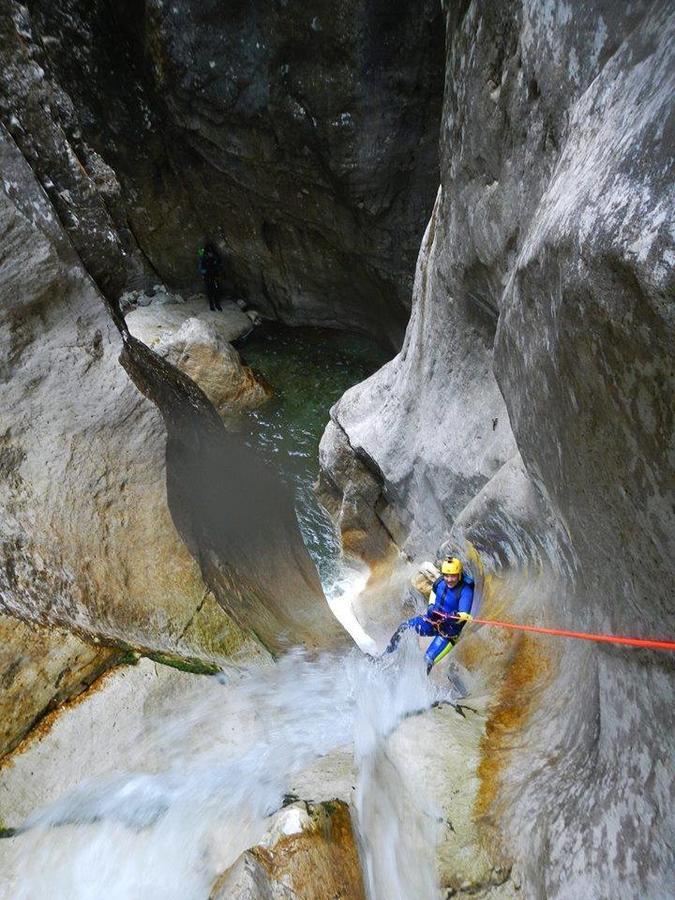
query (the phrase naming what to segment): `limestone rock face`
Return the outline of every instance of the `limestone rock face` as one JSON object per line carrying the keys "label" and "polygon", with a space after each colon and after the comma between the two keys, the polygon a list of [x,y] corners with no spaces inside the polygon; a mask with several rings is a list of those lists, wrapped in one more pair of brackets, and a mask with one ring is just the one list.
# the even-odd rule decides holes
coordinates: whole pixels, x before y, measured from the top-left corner
{"label": "limestone rock face", "polygon": [[[1,497],[2,608],[16,617],[58,626],[105,642],[216,659],[242,648],[246,637],[218,606],[211,607],[200,569],[176,531],[167,504],[164,452],[166,437],[161,417],[133,386],[117,359],[123,343],[101,300],[77,261],[32,174],[6,135],[0,143],[6,189],[0,197],[0,216],[6,260],[3,270],[3,292],[10,302],[3,306],[0,321],[4,361],[0,439],[2,466]],[[73,652],[68,641],[56,655]]]}
{"label": "limestone rock face", "polygon": [[[257,632],[271,645],[295,640],[288,631],[300,608],[279,595],[281,617],[257,580],[263,545],[271,560],[274,550],[265,529],[273,529],[272,508],[290,521],[279,551],[285,563],[276,567],[275,592],[283,590],[279,572],[286,566],[294,603],[311,594],[310,613],[302,618],[298,640],[332,641],[340,632],[322,598],[321,588],[300,538],[290,500],[286,505],[274,479],[232,443],[229,456],[232,471],[246,472],[231,485],[222,479],[225,435],[212,407],[195,385],[177,383],[178,371],[128,338],[128,366],[152,398],[161,396],[176,416],[169,439],[173,472],[167,472],[165,460],[167,437],[163,418],[138,392],[118,362],[123,343],[100,298],[79,265],[30,170],[7,137],[2,145],[6,192],[2,194],[2,225],[8,262],[3,271],[3,288],[12,301],[3,307],[1,323],[5,364],[2,417],[2,592],[4,609],[16,616],[53,623],[107,640],[163,651],[199,654],[200,616],[211,616],[206,644],[220,643],[218,656],[236,651],[243,644],[245,623],[259,596]],[[241,623],[240,628],[208,602],[203,572],[213,572],[213,586]],[[196,450],[189,444],[199,433],[189,416],[200,407],[211,430]],[[216,548],[197,562],[200,528],[205,528]],[[197,544],[188,549],[176,528],[175,521]],[[255,518],[262,503],[269,514],[264,528]],[[232,521],[227,521],[227,502],[243,512]],[[181,478],[176,457],[183,459],[187,474]],[[208,523],[189,512],[196,505]],[[262,568],[261,576],[272,583],[272,573]],[[192,648],[185,645],[186,635],[198,641]],[[182,390],[187,410],[176,402]],[[198,494],[201,481],[208,500]]]}
{"label": "limestone rock face", "polygon": [[[446,705],[406,719],[376,749],[366,790],[358,791],[357,798],[359,824],[364,833],[370,873],[378,896],[423,896],[499,898],[513,900],[519,896],[519,878],[513,871],[511,861],[501,856],[498,843],[484,841],[480,822],[474,813],[480,788],[479,770],[485,723],[486,695],[472,697],[460,711]],[[415,866],[390,866],[392,858],[415,860]],[[405,822],[405,828],[396,828],[395,822]]]}
{"label": "limestone rock face", "polygon": [[378,514],[384,507],[381,484],[377,476],[353,452],[344,432],[333,422],[329,422],[320,442],[319,458],[321,469],[317,490],[320,500],[333,516],[339,529],[344,548],[348,553],[357,556],[373,565],[387,556],[393,546],[393,542]]}
{"label": "limestone rock face", "polygon": [[266,0],[252,13],[247,4],[132,2],[109,4],[102,0],[57,4],[39,1],[30,4],[34,29],[49,36],[45,44],[48,62],[81,113],[83,138],[113,168],[123,184],[129,227],[162,279],[183,288],[197,287],[196,249],[207,233],[218,243],[226,259],[225,285],[238,296],[251,297],[269,314],[286,322],[357,327],[399,342],[407,317],[414,259],[438,182],[437,140],[442,84],[443,23],[439,4],[432,0],[406,8],[350,0],[338,10],[324,0],[308,9]]}
{"label": "limestone rock face", "polygon": [[[119,666],[93,683],[75,702],[50,712],[42,728],[32,732],[16,751],[2,760],[3,797],[0,803],[0,820],[16,827],[23,825],[29,815],[67,794],[87,779],[102,778],[116,772],[138,768],[151,771],[163,765],[165,757],[154,748],[148,752],[146,731],[153,718],[159,716],[162,709],[185,701],[186,697],[196,698],[201,689],[202,696],[208,687],[194,683],[201,680],[196,676],[142,659],[136,666]],[[89,736],[86,742],[81,741],[82,734]]]}
{"label": "limestone rock face", "polygon": [[[56,624],[105,641],[173,653],[200,655],[202,645],[218,658],[240,650],[245,641],[244,629],[253,627],[260,639],[276,649],[298,642],[334,644],[343,637],[323,598],[320,582],[299,534],[291,497],[241,443],[227,437],[215,410],[197,384],[130,335],[115,303],[120,291],[147,268],[134,241],[127,246],[120,236],[122,209],[108,201],[111,173],[100,164],[91,169],[91,157],[81,143],[80,119],[71,98],[43,65],[46,42],[40,43],[26,8],[9,1],[0,7],[4,67],[0,84],[0,113],[8,130],[2,132],[3,295],[9,298],[0,315],[3,355],[1,525],[3,609],[17,617]],[[104,292],[107,308],[87,272]],[[162,411],[159,415],[142,393]]]}
{"label": "limestone rock face", "polygon": [[[4,0],[0,6],[0,117],[4,126],[17,145],[49,199],[55,214],[90,274],[108,298],[117,298],[127,286],[142,287],[152,278],[152,268],[138,246],[128,221],[120,183],[114,171],[83,137],[79,113],[72,99],[50,72],[46,51],[50,36],[43,42],[40,35],[34,31],[34,23],[27,6],[13,0]],[[83,43],[81,34],[68,46],[66,55],[70,58]]]}
{"label": "limestone rock face", "polygon": [[[673,340],[672,287],[672,159],[664,124],[669,118],[673,81],[673,16],[666,3],[637,4],[621,14],[583,6],[570,17],[567,4],[514,3],[476,3],[449,11],[445,102],[441,133],[441,187],[419,256],[411,319],[401,353],[367,382],[348,391],[331,414],[359,459],[368,459],[387,504],[376,515],[410,555],[444,548],[463,556],[477,575],[486,617],[628,634],[671,634],[674,627],[671,596],[674,520],[666,502],[672,432],[670,350]],[[494,692],[483,745],[475,812],[523,867],[523,890],[534,896],[574,898],[667,893],[667,788],[662,776],[668,752],[668,701],[673,677],[657,654],[468,629],[455,652]]]}
{"label": "limestone rock face", "polygon": [[347,804],[338,800],[316,804],[294,803],[278,814],[260,843],[243,854],[232,867],[219,878],[212,890],[209,900],[294,900],[323,900],[327,897],[360,900],[365,897],[358,856]]}
{"label": "limestone rock face", "polygon": [[234,304],[225,304],[222,311],[213,312],[203,309],[203,301],[198,300],[187,303],[141,307],[127,314],[126,321],[132,334],[191,378],[204,392],[221,416],[228,416],[244,409],[256,408],[270,398],[271,390],[258,380],[250,368],[243,365],[238,353],[229,342],[248,332],[251,326],[250,318]]}
{"label": "limestone rock face", "polygon": [[0,757],[11,751],[26,733],[50,711],[72,695],[77,694],[120,657],[117,651],[88,644],[63,629],[53,628],[47,629],[0,614],[0,684],[2,691],[0,726]]}

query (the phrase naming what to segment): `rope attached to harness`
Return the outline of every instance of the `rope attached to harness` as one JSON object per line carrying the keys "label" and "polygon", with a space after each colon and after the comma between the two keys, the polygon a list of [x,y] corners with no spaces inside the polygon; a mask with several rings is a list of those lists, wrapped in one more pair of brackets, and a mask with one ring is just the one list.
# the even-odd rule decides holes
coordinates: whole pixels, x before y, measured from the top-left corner
{"label": "rope attached to harness", "polygon": [[[604,643],[614,643],[634,647],[670,651],[675,651],[675,641],[669,641],[653,639],[645,639],[605,634],[590,633],[517,624],[501,621],[484,619],[477,617],[472,617],[472,621],[478,624],[500,627],[518,631],[538,633]],[[459,620],[459,616],[452,616],[453,619]]]}

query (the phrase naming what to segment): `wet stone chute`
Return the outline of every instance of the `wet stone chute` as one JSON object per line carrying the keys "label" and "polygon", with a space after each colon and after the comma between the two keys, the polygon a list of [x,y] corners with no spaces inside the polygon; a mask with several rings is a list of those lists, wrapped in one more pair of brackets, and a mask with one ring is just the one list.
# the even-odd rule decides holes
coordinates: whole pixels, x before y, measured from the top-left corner
{"label": "wet stone chute", "polygon": [[[61,900],[92,900],[104,891],[113,900],[126,900],[134,896],[161,896],[167,900],[204,900],[213,885],[246,850],[263,840],[283,805],[305,798],[313,803],[329,803],[339,797],[349,802],[355,790],[356,801],[353,826],[365,854],[369,888],[373,897],[411,898],[414,887],[426,891],[433,865],[412,872],[406,862],[411,853],[432,855],[439,814],[429,797],[401,792],[401,772],[377,766],[385,745],[403,721],[443,698],[443,693],[427,679],[415,653],[403,652],[394,664],[373,666],[355,649],[345,656],[324,656],[311,660],[294,652],[259,673],[236,678],[224,685],[212,678],[173,697],[171,707],[145,721],[138,735],[135,770],[120,773],[112,758],[109,772],[88,780],[42,810],[31,814],[22,833],[0,844],[0,859],[12,880],[2,900],[31,900],[39,895]],[[400,834],[391,813],[402,801],[419,826]],[[278,827],[289,833],[301,826],[288,824],[303,817],[301,804],[298,815],[284,818]],[[390,844],[392,857],[384,871],[377,855],[384,844]],[[122,739],[111,730],[112,742]]]}

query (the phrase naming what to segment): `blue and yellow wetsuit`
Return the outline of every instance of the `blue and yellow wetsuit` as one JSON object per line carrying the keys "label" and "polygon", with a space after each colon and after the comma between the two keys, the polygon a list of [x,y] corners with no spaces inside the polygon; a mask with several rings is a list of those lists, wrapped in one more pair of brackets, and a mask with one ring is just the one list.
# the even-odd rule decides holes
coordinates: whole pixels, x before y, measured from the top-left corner
{"label": "blue and yellow wetsuit", "polygon": [[464,623],[450,617],[462,613],[470,613],[473,601],[474,587],[473,580],[465,573],[454,587],[450,587],[442,577],[435,582],[429,597],[430,602],[425,615],[411,618],[400,625],[392,637],[385,651],[389,653],[395,650],[404,631],[412,628],[420,635],[434,638],[424,655],[429,669],[439,657],[453,645],[459,635]]}

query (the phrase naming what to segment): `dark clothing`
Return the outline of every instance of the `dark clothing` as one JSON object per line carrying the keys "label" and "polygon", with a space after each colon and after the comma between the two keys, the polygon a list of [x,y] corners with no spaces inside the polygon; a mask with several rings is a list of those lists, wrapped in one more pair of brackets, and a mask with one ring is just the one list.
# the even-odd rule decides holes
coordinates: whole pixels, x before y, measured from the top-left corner
{"label": "dark clothing", "polygon": [[206,294],[209,302],[209,307],[212,311],[216,309],[223,310],[219,300],[218,291],[219,286],[215,277],[210,277],[208,275],[204,276]]}
{"label": "dark clothing", "polygon": [[211,310],[222,309],[219,298],[219,290],[218,277],[222,271],[222,260],[217,250],[212,245],[208,244],[199,250],[199,272],[204,277],[205,288],[209,305]]}

